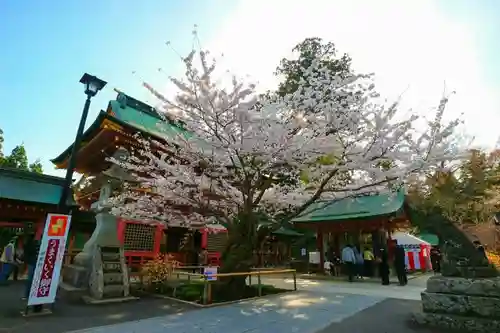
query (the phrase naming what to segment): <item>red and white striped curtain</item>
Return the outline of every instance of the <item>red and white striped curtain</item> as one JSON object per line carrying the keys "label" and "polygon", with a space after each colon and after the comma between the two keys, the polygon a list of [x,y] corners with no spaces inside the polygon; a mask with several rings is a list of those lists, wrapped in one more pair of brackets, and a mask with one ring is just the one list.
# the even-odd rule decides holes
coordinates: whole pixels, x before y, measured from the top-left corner
{"label": "red and white striped curtain", "polygon": [[420,244],[418,245],[402,245],[405,249],[405,261],[407,269],[411,271],[420,270],[432,270],[430,259],[430,245],[424,244]]}

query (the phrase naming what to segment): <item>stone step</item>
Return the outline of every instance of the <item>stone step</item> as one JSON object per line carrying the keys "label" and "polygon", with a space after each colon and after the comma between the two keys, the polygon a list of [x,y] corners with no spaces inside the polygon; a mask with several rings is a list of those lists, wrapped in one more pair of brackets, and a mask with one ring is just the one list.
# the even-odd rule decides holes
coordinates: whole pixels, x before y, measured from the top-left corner
{"label": "stone step", "polygon": [[67,301],[71,303],[80,303],[83,296],[84,296],[88,293],[87,292],[86,288],[82,288],[76,287],[64,282],[60,282],[59,285],[58,293],[58,297]]}
{"label": "stone step", "polygon": [[500,332],[500,319],[493,319],[481,318],[470,316],[462,316],[447,314],[421,312],[413,313],[412,319],[415,324],[422,326],[447,330],[463,332],[478,333]]}
{"label": "stone step", "polygon": [[115,298],[124,297],[124,291],[125,289],[123,285],[114,284],[112,285],[104,285],[103,290],[103,298]]}
{"label": "stone step", "polygon": [[62,276],[64,282],[70,285],[77,287],[83,287],[83,286],[86,282],[88,277],[88,273],[85,267],[80,266],[76,265],[68,265],[63,268]]}
{"label": "stone step", "polygon": [[107,260],[120,261],[120,253],[101,253],[102,258],[106,261]]}
{"label": "stone step", "polygon": [[85,296],[84,295],[83,300],[86,304],[91,304],[96,305],[100,304],[119,303],[131,301],[135,300],[139,300],[139,298],[134,296],[120,297],[101,299],[95,299],[89,296]]}
{"label": "stone step", "polygon": [[103,279],[104,285],[110,285],[123,284],[123,274],[120,272],[104,272],[103,275]]}
{"label": "stone step", "polygon": [[422,304],[424,312],[434,312],[461,315],[471,315],[480,317],[495,318],[500,318],[500,297],[495,297],[473,296],[468,295],[435,293],[424,292],[421,294],[422,298]]}
{"label": "stone step", "polygon": [[104,273],[113,272],[122,272],[122,266],[120,262],[104,262],[102,265],[103,271]]}
{"label": "stone step", "polygon": [[500,277],[487,278],[481,279],[471,279],[456,277],[433,276],[427,280],[427,287],[426,291],[432,293],[438,293],[461,294],[476,296],[491,296],[500,297]]}
{"label": "stone step", "polygon": [[105,246],[100,248],[102,254],[103,253],[114,253],[112,254],[120,253],[120,247],[113,246],[109,247]]}

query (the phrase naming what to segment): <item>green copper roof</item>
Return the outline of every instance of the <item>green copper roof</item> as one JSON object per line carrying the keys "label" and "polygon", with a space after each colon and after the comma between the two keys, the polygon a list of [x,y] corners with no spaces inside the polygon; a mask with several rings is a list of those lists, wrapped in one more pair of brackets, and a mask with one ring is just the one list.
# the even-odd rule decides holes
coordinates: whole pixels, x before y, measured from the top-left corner
{"label": "green copper roof", "polygon": [[[0,198],[40,204],[58,205],[64,184],[64,178],[57,177],[7,168],[0,168]],[[76,205],[75,201],[71,199],[70,205]]]}
{"label": "green copper roof", "polygon": [[427,242],[433,246],[439,245],[439,238],[436,234],[426,233],[421,233],[423,234],[419,234],[418,237],[419,238]]}
{"label": "green copper roof", "polygon": [[[154,136],[160,139],[174,138],[177,134],[189,135],[181,126],[169,121],[165,121],[157,112],[154,108],[142,102],[120,92],[116,99],[109,102],[108,108],[108,112],[101,111],[99,115],[83,134],[83,142],[88,142],[98,133],[101,123],[106,119],[128,128],[132,131],[140,132]],[[57,157],[51,161],[56,164],[63,162],[70,154],[72,149],[72,144],[68,148]]]}
{"label": "green copper roof", "polygon": [[127,104],[123,104],[116,100],[110,101],[111,110],[112,110],[115,118],[135,128],[140,131],[153,135],[160,138],[172,138],[177,136],[178,134],[185,133],[182,129],[175,125],[164,120],[159,116],[152,113],[147,113],[132,107]]}
{"label": "green copper roof", "polygon": [[364,196],[356,198],[348,198],[331,203],[322,201],[313,204],[300,216],[291,221],[295,223],[316,222],[342,221],[343,220],[358,219],[376,216],[387,215],[398,212],[403,206],[405,198],[403,192],[392,193]]}

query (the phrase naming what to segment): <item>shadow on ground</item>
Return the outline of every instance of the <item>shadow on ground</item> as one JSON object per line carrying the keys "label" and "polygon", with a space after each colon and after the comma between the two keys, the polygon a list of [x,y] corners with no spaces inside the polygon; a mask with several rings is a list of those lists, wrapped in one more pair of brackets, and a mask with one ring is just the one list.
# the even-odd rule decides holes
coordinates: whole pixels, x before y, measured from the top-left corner
{"label": "shadow on ground", "polygon": [[[368,332],[375,333],[451,333],[451,332],[440,329],[432,329],[419,327],[413,324],[410,319],[411,314],[421,309],[421,302],[410,300],[387,299],[350,317],[338,323],[334,323],[316,333],[364,333]],[[454,331],[453,333],[461,333]]]}
{"label": "shadow on ground", "polygon": [[53,315],[25,318],[21,314],[26,304],[21,299],[23,288],[23,282],[16,282],[6,286],[0,287],[0,333],[61,333],[69,331],[142,319],[173,314],[181,315],[185,312],[194,309],[188,305],[171,302],[167,300],[152,298],[142,298],[140,300],[121,303],[96,305],[68,304],[61,300],[56,301]]}

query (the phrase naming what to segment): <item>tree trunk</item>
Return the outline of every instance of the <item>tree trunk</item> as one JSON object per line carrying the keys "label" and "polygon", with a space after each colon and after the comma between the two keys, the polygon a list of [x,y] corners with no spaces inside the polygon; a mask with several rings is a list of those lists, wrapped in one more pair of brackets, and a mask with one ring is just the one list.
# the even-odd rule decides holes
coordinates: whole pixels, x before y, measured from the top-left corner
{"label": "tree trunk", "polygon": [[[251,216],[247,218],[242,218],[234,225],[229,227],[228,231],[229,233],[228,242],[222,257],[222,262],[221,273],[250,272],[253,264],[253,252],[256,247],[257,240],[256,233],[256,224]],[[225,283],[224,284],[225,291],[234,295],[241,294],[245,289],[247,275],[224,278],[220,280]]]}

